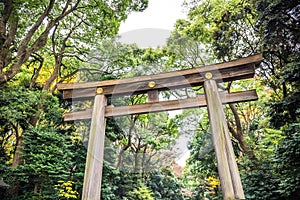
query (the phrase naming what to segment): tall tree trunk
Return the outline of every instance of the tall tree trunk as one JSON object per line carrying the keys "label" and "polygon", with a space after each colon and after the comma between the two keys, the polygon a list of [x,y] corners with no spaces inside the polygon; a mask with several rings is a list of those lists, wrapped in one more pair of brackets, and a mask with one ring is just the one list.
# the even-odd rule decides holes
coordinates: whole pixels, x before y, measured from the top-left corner
{"label": "tall tree trunk", "polygon": [[22,153],[24,153],[24,151],[22,147],[23,147],[23,136],[19,136],[17,140],[17,144],[15,153],[14,154],[13,162],[12,163],[12,167],[15,167],[22,164],[23,162]]}
{"label": "tall tree trunk", "polygon": [[248,155],[250,159],[254,162],[255,166],[258,162],[258,159],[251,148],[249,147],[244,139],[244,138],[241,121],[239,117],[238,112],[234,104],[229,104],[229,106],[233,114],[235,121],[236,126],[234,129],[231,124],[228,123],[228,126],[229,130],[234,138],[237,140],[238,140],[241,150]]}
{"label": "tall tree trunk", "polygon": [[146,172],[147,167],[146,162],[146,155],[148,146],[147,143],[144,147],[142,159],[142,177],[144,177]]}
{"label": "tall tree trunk", "polygon": [[123,161],[123,157],[126,150],[130,147],[131,147],[132,143],[131,141],[132,133],[134,127],[137,119],[138,119],[137,116],[133,116],[132,114],[130,121],[130,126],[128,132],[128,139],[127,144],[123,147],[122,148],[118,156],[118,161],[116,165],[116,167],[118,170],[121,166]]}
{"label": "tall tree trunk", "polygon": [[[13,78],[19,71],[22,65],[28,60],[32,53],[36,52],[43,47],[44,47],[47,41],[48,35],[50,31],[56,23],[60,18],[49,22],[46,27],[44,32],[42,32],[39,36],[33,43],[29,48],[28,45],[32,40],[33,36],[39,29],[41,25],[45,20],[44,20],[49,14],[54,6],[55,0],[50,0],[50,1],[44,12],[41,14],[33,26],[29,30],[25,35],[24,39],[22,40],[20,44],[17,48],[16,56],[13,60],[13,55],[11,51],[3,51],[3,48],[1,48],[0,64],[0,85],[5,83]],[[13,44],[13,40],[17,32],[18,16],[13,10],[13,1],[6,1],[5,4],[5,9],[10,8],[9,13],[6,13],[7,17],[6,21],[2,16],[0,19],[0,28],[3,35],[6,35],[6,26],[9,29],[7,34],[8,36],[3,43],[4,46],[7,45],[6,48],[11,49],[13,48],[7,48]],[[11,20],[10,24],[8,24],[9,17]],[[6,72],[2,69],[7,68]],[[6,5],[10,5],[11,3],[11,8]],[[9,68],[6,67],[10,66]]]}
{"label": "tall tree trunk", "polygon": [[34,186],[34,195],[37,195],[38,191],[38,183],[35,183]]}
{"label": "tall tree trunk", "polygon": [[140,162],[139,154],[141,146],[141,138],[139,138],[138,141],[138,143],[134,151],[134,172],[135,174],[139,174],[140,172],[140,164],[139,160]]}

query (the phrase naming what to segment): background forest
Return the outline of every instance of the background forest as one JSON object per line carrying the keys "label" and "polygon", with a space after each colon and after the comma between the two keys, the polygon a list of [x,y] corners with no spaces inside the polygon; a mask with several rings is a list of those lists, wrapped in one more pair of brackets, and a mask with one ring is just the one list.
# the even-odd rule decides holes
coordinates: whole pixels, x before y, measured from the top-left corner
{"label": "background forest", "polygon": [[[170,37],[165,46],[154,48],[140,48],[134,44],[120,44],[117,35],[120,24],[132,12],[142,12],[147,6],[148,0],[47,0],[43,1],[25,0],[0,0],[0,179],[0,199],[80,199],[84,173],[86,150],[90,121],[76,122],[63,122],[63,113],[78,109],[89,107],[92,102],[81,102],[63,101],[61,93],[57,91],[57,84],[122,78],[204,66],[213,63],[228,61],[262,52],[264,59],[257,71],[255,79],[219,85],[222,89],[230,92],[256,88],[260,100],[253,102],[232,104],[224,106],[238,165],[247,199],[300,199],[300,124],[299,120],[300,108],[300,2],[296,0],[189,0],[184,5],[188,13],[187,19],[178,19]],[[138,115],[108,119],[101,199],[106,200],[147,200],[179,200],[218,199],[222,198],[206,109],[185,110],[174,117],[166,113]],[[172,147],[183,134],[191,138],[188,144],[190,155],[183,170],[173,162],[176,156],[172,151]],[[176,90],[160,94],[165,99],[176,97],[189,97],[203,92],[203,88],[198,87],[185,90]],[[145,102],[147,97],[141,95],[121,99],[115,98],[113,104],[130,105]],[[195,128],[190,128],[195,121]]]}

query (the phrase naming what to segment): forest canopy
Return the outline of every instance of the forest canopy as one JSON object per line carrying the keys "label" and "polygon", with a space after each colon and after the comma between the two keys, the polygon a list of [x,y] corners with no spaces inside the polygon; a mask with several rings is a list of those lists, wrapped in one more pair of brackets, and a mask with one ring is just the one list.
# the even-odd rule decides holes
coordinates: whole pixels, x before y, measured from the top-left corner
{"label": "forest canopy", "polygon": [[[205,0],[201,1],[193,0],[186,1],[183,6],[187,12],[187,18],[177,20],[173,30],[165,45],[157,48],[141,48],[134,44],[123,44],[118,41],[118,31],[121,24],[131,12],[142,12],[148,7],[148,0],[113,0],[109,1],[95,0],[49,0],[43,1],[21,0],[1,0],[0,5],[0,184],[0,198],[5,200],[16,199],[81,199],[88,140],[90,121],[72,122],[64,122],[63,113],[91,107],[92,101],[66,101],[57,89],[57,84],[117,79],[205,66],[210,64],[234,60],[259,53],[263,53],[263,61],[256,70],[255,78],[219,84],[219,90],[230,92],[255,89],[260,97],[257,101],[224,105],[224,111],[244,189],[246,199],[300,199],[300,124],[299,120],[300,106],[300,5],[298,1],[273,0]],[[166,112],[107,119],[101,200],[137,199],[179,200],[218,199],[222,198],[222,194],[212,142],[207,109],[186,109],[174,117]],[[199,86],[186,89],[161,92],[159,97],[166,100],[174,98],[193,97],[203,93],[203,88]],[[190,140],[185,144],[190,155],[183,167],[176,164],[176,143],[184,138]],[[147,98],[143,94],[112,99],[107,103],[117,105],[132,105],[145,103]]]}

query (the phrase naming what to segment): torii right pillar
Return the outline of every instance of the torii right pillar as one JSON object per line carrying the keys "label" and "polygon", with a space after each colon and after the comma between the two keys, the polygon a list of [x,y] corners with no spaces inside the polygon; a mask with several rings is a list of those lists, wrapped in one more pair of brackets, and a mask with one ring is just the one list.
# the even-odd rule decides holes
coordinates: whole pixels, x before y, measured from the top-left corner
{"label": "torii right pillar", "polygon": [[217,85],[216,80],[213,79],[213,74],[208,71],[205,75],[206,80],[204,81],[204,85],[205,93],[209,116],[210,124],[212,135],[212,139],[215,151],[217,161],[219,177],[220,179],[223,197],[224,200],[245,199],[244,193],[235,157],[229,133],[228,127],[226,121],[221,99],[219,94]]}

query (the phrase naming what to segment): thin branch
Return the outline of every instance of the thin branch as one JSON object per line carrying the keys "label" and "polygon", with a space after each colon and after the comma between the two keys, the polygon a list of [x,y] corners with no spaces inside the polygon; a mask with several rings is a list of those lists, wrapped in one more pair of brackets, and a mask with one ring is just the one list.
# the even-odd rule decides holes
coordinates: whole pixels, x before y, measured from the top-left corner
{"label": "thin branch", "polygon": [[34,34],[51,11],[54,5],[55,1],[56,0],[50,0],[48,5],[44,12],[41,15],[36,22],[28,32],[24,38],[24,40],[22,42],[18,51],[18,54],[19,56],[22,55],[26,48],[29,42]]}
{"label": "thin branch", "polygon": [[44,62],[44,58],[41,56],[37,54],[36,55],[32,55],[32,57],[34,57],[38,62],[39,60],[39,65],[37,69],[34,69],[34,71],[33,75],[31,79],[29,88],[32,89],[34,85],[35,84],[41,70]]}

